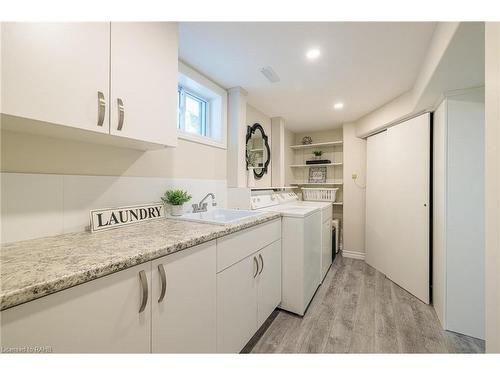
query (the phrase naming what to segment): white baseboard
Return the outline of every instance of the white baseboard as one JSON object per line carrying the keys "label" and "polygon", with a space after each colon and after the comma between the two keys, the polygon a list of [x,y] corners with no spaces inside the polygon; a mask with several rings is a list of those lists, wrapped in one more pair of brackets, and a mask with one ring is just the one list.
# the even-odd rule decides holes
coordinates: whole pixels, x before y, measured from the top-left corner
{"label": "white baseboard", "polygon": [[365,253],[353,251],[342,250],[342,256],[348,258],[358,259],[363,260],[365,259]]}

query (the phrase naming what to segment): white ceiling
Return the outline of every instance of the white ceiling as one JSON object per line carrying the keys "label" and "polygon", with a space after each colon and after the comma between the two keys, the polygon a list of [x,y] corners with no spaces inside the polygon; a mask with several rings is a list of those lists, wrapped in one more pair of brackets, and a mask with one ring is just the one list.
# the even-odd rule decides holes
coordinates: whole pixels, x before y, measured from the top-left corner
{"label": "white ceiling", "polygon": [[[272,117],[281,116],[285,118],[288,128],[294,131],[307,131],[331,128],[357,119],[412,88],[427,50],[436,24],[427,22],[397,23],[218,23],[179,23],[179,58],[226,88],[240,86],[248,91],[248,103]],[[278,83],[270,83],[260,72],[260,68],[270,65],[281,79]],[[309,61],[305,56],[307,50],[314,47],[321,49],[321,57],[314,61]],[[335,111],[332,105],[342,101],[345,105],[342,111]]]}

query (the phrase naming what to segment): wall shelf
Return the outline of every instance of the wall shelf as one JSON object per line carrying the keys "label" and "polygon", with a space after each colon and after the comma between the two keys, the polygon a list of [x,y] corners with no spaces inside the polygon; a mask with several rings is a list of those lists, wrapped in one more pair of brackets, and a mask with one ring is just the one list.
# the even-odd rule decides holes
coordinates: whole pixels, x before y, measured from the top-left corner
{"label": "wall shelf", "polygon": [[322,164],[301,164],[291,165],[288,167],[295,168],[301,168],[305,167],[306,168],[311,167],[330,166],[340,166],[344,164],[342,163],[324,163]]}
{"label": "wall shelf", "polygon": [[338,146],[339,146],[343,145],[343,141],[331,141],[331,142],[311,143],[312,144],[300,145],[294,145],[290,146],[290,148],[295,149],[301,149],[319,147]]}

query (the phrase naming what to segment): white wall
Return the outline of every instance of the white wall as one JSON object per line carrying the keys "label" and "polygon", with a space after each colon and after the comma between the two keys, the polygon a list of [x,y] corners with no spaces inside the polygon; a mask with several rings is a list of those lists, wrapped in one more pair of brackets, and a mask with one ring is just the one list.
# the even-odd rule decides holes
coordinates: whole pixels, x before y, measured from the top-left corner
{"label": "white wall", "polygon": [[246,119],[247,101],[247,92],[240,87],[229,88],[228,101],[228,134],[227,141],[228,145],[227,152],[227,178],[229,187],[247,187],[246,155],[246,146],[245,142],[247,129]]}
{"label": "white wall", "polygon": [[271,169],[271,186],[284,186],[285,182],[284,173],[285,173],[284,166],[284,161],[285,157],[284,150],[284,118],[276,117],[271,119],[271,136],[273,143],[271,149]]}
{"label": "white wall", "polygon": [[90,209],[124,206],[154,202],[158,202],[165,191],[169,189],[185,189],[193,196],[192,201],[185,206],[185,210],[190,209],[190,204],[198,201],[208,192],[215,192],[217,203],[225,208],[227,191],[226,180],[182,178],[113,176],[13,173],[1,173],[1,239],[2,243],[82,231],[86,230],[89,224],[89,213]]}
{"label": "white wall", "polygon": [[485,199],[486,221],[486,234],[485,239],[486,255],[486,351],[492,353],[500,353],[500,230],[500,104],[500,23],[487,22],[486,27],[485,43],[486,57],[485,83],[486,103],[485,144],[485,167],[486,177],[485,182],[486,188]]}
{"label": "white wall", "polygon": [[357,120],[357,135],[361,137],[367,136],[403,120],[433,109],[444,92],[459,89],[484,86],[484,22],[440,22],[436,27],[425,58],[415,82],[411,89],[386,104]]}
{"label": "white wall", "polygon": [[193,201],[199,200],[208,191],[214,192],[220,205],[224,206],[226,202],[226,150],[179,139],[178,148],[168,148],[146,152],[109,146],[7,131],[1,131],[1,203],[0,212],[2,221],[1,234],[2,243],[84,230],[89,221],[87,212],[91,209],[153,202],[158,201],[165,190],[177,187],[188,190],[193,196]]}
{"label": "white wall", "polygon": [[432,215],[433,235],[432,241],[433,249],[432,257],[433,265],[432,274],[433,286],[432,290],[433,294],[433,305],[442,327],[446,327],[445,315],[446,281],[446,222],[445,218],[446,212],[446,166],[447,162],[445,145],[446,145],[447,102],[443,101],[439,106],[434,113],[433,136],[433,209]]}
{"label": "white wall", "polygon": [[438,316],[445,329],[484,339],[484,266],[484,94],[484,89],[466,91],[446,98],[436,111],[434,121],[434,156],[433,253],[433,301]]}
{"label": "white wall", "polygon": [[446,223],[447,238],[446,242],[447,248],[446,259],[447,263],[446,324],[447,329],[475,337],[484,338],[484,224],[484,99],[464,95],[448,99],[447,164],[446,208],[447,212]]}
{"label": "white wall", "polygon": [[[365,253],[365,199],[366,173],[366,140],[357,138],[355,134],[356,130],[356,124],[343,124],[344,157],[343,176],[343,200],[344,204],[343,209],[343,250],[351,252]],[[358,176],[356,183],[352,178],[352,174],[357,174]]]}
{"label": "white wall", "polygon": [[285,158],[284,162],[285,174],[285,186],[290,186],[294,179],[293,174],[293,169],[288,166],[293,164],[294,156],[294,150],[289,147],[295,144],[295,133],[289,130],[285,126],[284,137],[284,152]]}

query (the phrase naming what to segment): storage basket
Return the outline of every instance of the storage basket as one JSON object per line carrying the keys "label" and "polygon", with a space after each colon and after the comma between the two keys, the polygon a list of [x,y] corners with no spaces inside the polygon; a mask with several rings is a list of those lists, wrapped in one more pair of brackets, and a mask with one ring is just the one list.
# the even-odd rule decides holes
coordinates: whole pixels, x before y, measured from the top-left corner
{"label": "storage basket", "polygon": [[302,196],[304,200],[309,201],[324,201],[335,202],[336,198],[336,194],[339,189],[337,188],[301,188],[302,192]]}

